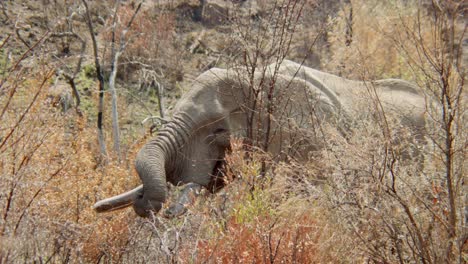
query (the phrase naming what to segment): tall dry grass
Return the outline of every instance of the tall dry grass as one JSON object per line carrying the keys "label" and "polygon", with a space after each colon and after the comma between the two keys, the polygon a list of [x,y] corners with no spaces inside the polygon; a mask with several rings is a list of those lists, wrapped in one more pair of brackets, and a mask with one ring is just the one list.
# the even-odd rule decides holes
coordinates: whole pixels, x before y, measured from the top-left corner
{"label": "tall dry grass", "polygon": [[[80,116],[70,111],[64,113],[55,106],[55,98],[51,97],[54,89],[55,69],[48,64],[47,58],[36,55],[43,43],[37,45],[20,56],[6,61],[5,70],[1,82],[1,139],[0,148],[2,179],[0,186],[1,194],[1,218],[0,225],[2,245],[0,255],[2,262],[28,262],[32,261],[53,262],[65,261],[86,254],[86,247],[98,252],[103,247],[115,248],[109,243],[125,239],[126,228],[125,213],[108,217],[114,220],[109,223],[99,219],[91,209],[91,205],[102,195],[122,191],[135,183],[128,165],[109,164],[105,167],[98,167],[98,160],[95,129],[89,125],[85,116]],[[119,227],[121,232],[116,233],[103,231]],[[4,42],[2,47],[7,47],[10,43]]]}
{"label": "tall dry grass", "polygon": [[[329,145],[307,163],[277,163],[260,151],[248,152],[239,141],[233,141],[233,152],[227,157],[229,185],[218,194],[205,194],[180,218],[169,220],[159,216],[149,219],[138,219],[130,209],[102,215],[95,214],[90,207],[96,200],[123,192],[138,184],[132,165],[133,156],[149,135],[128,132],[125,136],[127,157],[121,164],[111,162],[100,167],[94,119],[55,109],[49,90],[54,88],[54,69],[38,48],[8,61],[2,72],[0,94],[0,263],[46,262],[245,263],[341,263],[346,262],[399,263],[463,263],[467,259],[464,179],[467,137],[465,77],[463,67],[457,67],[458,57],[444,46],[442,30],[429,15],[434,10],[411,1],[350,1],[353,8],[353,41],[346,47],[345,28],[346,12],[329,23],[335,26],[329,33],[332,58],[322,64],[329,71],[356,78],[403,77],[417,82],[427,97],[435,99],[435,103],[429,104],[426,143],[415,141],[410,130],[397,121],[390,122],[388,127],[375,117],[367,116],[355,124],[354,134],[346,139],[332,128],[324,127]],[[157,23],[144,16],[136,25],[142,30],[160,28],[163,44],[152,36],[136,36],[127,58],[148,57],[148,63],[163,62],[170,65],[170,55],[153,61],[147,52],[157,45],[171,45],[175,17],[170,13],[158,15]],[[120,111],[130,121],[135,107],[122,104]],[[458,37],[467,29],[456,23],[454,35]],[[448,21],[443,12],[438,14],[439,21]],[[449,65],[453,65],[449,75],[442,74]],[[450,110],[449,102],[458,107],[456,111]],[[172,195],[176,195],[179,189],[172,186]],[[448,188],[448,171],[453,189]]]}

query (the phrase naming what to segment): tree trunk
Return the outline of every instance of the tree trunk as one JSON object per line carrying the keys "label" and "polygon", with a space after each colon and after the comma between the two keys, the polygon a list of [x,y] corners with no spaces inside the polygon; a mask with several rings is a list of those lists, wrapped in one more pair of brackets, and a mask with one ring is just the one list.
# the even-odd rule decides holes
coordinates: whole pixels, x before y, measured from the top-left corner
{"label": "tree trunk", "polygon": [[120,136],[118,119],[117,98],[117,94],[115,86],[115,78],[116,78],[118,58],[120,54],[117,52],[114,57],[112,65],[112,70],[109,81],[109,88],[111,92],[112,103],[112,121],[113,141],[114,151],[115,151],[120,162]]}
{"label": "tree trunk", "polygon": [[111,72],[109,80],[109,87],[111,92],[112,102],[112,123],[113,139],[114,151],[116,152],[119,162],[121,158],[120,155],[120,136],[118,120],[117,98],[117,94],[116,90],[115,85],[116,76],[118,68],[118,61],[120,56],[125,49],[126,45],[127,45],[126,34],[129,30],[135,18],[141,7],[142,3],[140,2],[131,18],[126,27],[121,33],[119,43],[119,47],[117,50],[116,47],[115,33],[117,22],[117,17],[118,9],[120,5],[120,1],[117,1],[116,4],[113,21],[112,37],[111,50]]}
{"label": "tree trunk", "polygon": [[165,117],[164,108],[163,93],[164,87],[158,82],[156,82],[156,88],[158,100],[159,112],[161,119],[164,119]]}
{"label": "tree trunk", "polygon": [[88,5],[86,0],[82,0],[86,10],[87,23],[91,38],[92,39],[94,55],[96,71],[97,78],[99,82],[99,99],[97,121],[98,137],[98,141],[100,148],[100,152],[103,157],[107,157],[107,153],[103,131],[103,120],[104,98],[104,79],[102,73],[102,71],[99,60],[97,46],[97,41],[94,34],[94,30]]}
{"label": "tree trunk", "polygon": [[120,136],[118,120],[117,98],[117,94],[115,86],[115,81],[117,72],[118,64],[118,60],[121,53],[121,50],[116,51],[115,44],[115,35],[117,15],[118,9],[121,1],[117,1],[114,13],[112,32],[111,55],[111,72],[109,80],[109,88],[111,92],[112,121],[113,141],[114,151],[116,152],[119,162],[121,158],[120,155]]}

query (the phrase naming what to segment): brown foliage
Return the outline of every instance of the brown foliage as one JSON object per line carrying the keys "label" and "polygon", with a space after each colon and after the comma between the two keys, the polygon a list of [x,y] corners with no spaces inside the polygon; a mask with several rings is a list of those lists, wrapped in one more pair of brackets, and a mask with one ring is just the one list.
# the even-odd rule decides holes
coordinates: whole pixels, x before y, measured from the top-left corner
{"label": "brown foliage", "polygon": [[198,246],[199,253],[198,258],[198,263],[272,263],[276,261],[290,263],[311,263],[318,260],[317,255],[317,246],[316,241],[320,241],[320,235],[319,228],[313,219],[305,214],[297,218],[291,218],[286,221],[276,222],[272,222],[272,219],[259,219],[250,226],[243,223],[238,223],[234,220],[227,221],[225,233],[219,238],[209,241],[199,241]]}
{"label": "brown foliage", "polygon": [[[100,218],[92,211],[91,206],[98,198],[125,190],[130,185],[134,184],[126,164],[110,164],[105,167],[99,167],[95,130],[88,123],[86,118],[70,112],[62,113],[49,98],[48,91],[54,71],[46,63],[36,69],[17,67],[25,58],[38,61],[27,51],[23,57],[10,67],[2,82],[2,96],[0,100],[1,117],[0,151],[2,178],[0,189],[3,194],[0,201],[1,213],[0,229],[2,244],[15,244],[15,247],[3,247],[0,251],[2,262],[16,262],[30,255],[38,259],[63,259],[76,254],[83,248],[83,253],[92,257],[104,251],[112,254],[124,245],[128,236],[128,222],[125,212],[107,217],[112,222],[107,222],[105,218]],[[40,253],[32,253],[33,248],[42,248]],[[77,248],[76,252],[70,249]]]}
{"label": "brown foliage", "polygon": [[[0,262],[168,262],[223,263],[264,262],[333,263],[345,261],[386,263],[464,261],[467,255],[464,180],[467,140],[465,73],[460,42],[449,38],[451,32],[462,39],[466,26],[445,27],[445,12],[454,7],[432,5],[427,11],[406,0],[403,11],[380,1],[356,1],[350,1],[353,8],[353,40],[347,46],[345,34],[346,14],[340,14],[329,23],[335,27],[328,33],[331,57],[324,66],[329,70],[353,77],[404,77],[417,81],[429,97],[436,98],[436,103],[428,104],[428,145],[423,145],[411,139],[411,130],[388,115],[389,128],[374,116],[360,116],[363,120],[355,123],[355,134],[347,139],[325,126],[328,146],[307,164],[277,163],[259,150],[247,151],[240,142],[233,141],[233,152],[227,157],[229,185],[220,193],[203,197],[181,218],[169,220],[160,217],[144,220],[136,218],[131,208],[99,216],[90,208],[95,201],[128,190],[139,183],[133,171],[132,158],[147,138],[134,125],[142,113],[140,102],[128,106],[122,92],[119,108],[121,118],[130,126],[123,135],[127,155],[121,164],[110,161],[101,167],[93,117],[57,110],[50,95],[55,84],[53,64],[42,52],[42,41],[22,55],[17,51],[12,55],[3,50],[15,48],[2,39],[0,66]],[[183,72],[180,58],[187,53],[176,31],[179,22],[173,11],[147,9],[137,17],[131,29],[129,46],[124,56],[122,72],[127,73],[137,64],[147,64],[145,69],[164,74],[157,78],[177,80]],[[270,27],[265,27],[265,38],[257,47],[253,46],[259,34],[254,34],[241,38],[251,61],[276,59],[274,51],[282,48],[266,36]],[[213,28],[208,33],[208,45],[219,43],[218,52],[228,52],[231,38],[222,38],[233,31]],[[133,12],[130,6],[120,8],[119,35]],[[304,43],[297,44],[291,30],[282,41],[293,39],[290,49],[298,50],[297,45],[310,46],[311,35],[303,33]],[[421,15],[439,9],[437,24]],[[308,25],[299,25],[294,29],[301,33]],[[249,19],[251,27],[265,25]],[[97,101],[97,88],[89,94]],[[108,32],[99,36],[109,41]],[[237,46],[228,56],[238,53]],[[244,29],[239,22],[237,33]],[[448,1],[455,7],[458,1]],[[198,59],[207,55],[192,55]],[[409,152],[412,159],[404,158]]]}

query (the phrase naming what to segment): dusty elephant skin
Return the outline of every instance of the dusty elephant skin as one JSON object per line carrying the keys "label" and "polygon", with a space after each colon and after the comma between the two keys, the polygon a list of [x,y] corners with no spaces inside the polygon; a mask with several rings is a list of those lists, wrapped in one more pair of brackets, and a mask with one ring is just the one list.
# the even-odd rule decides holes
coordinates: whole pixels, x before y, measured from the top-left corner
{"label": "dusty elephant skin", "polygon": [[175,107],[172,119],[141,149],[136,158],[135,167],[143,185],[123,194],[100,201],[94,205],[95,211],[102,212],[123,208],[132,204],[136,213],[145,218],[152,212],[157,213],[161,208],[167,197],[166,181],[176,185],[187,184],[178,202],[170,206],[164,214],[170,218],[184,213],[191,199],[204,187],[213,192],[222,187],[222,182],[217,179],[222,176],[222,166],[225,154],[230,146],[230,136],[245,138],[280,158],[286,156],[293,157],[300,160],[307,157],[309,152],[320,149],[323,141],[320,127],[324,122],[334,125],[340,132],[349,133],[347,124],[364,109],[359,109],[358,102],[369,99],[366,95],[370,91],[379,98],[380,104],[384,111],[392,111],[400,117],[403,124],[407,124],[419,131],[424,128],[424,97],[418,94],[416,88],[408,82],[394,79],[382,80],[369,83],[348,80],[312,69],[290,61],[284,61],[279,68],[272,64],[268,67],[266,76],[256,76],[253,87],[247,75],[239,70],[212,69],[200,75],[194,82],[190,91],[182,97]]}

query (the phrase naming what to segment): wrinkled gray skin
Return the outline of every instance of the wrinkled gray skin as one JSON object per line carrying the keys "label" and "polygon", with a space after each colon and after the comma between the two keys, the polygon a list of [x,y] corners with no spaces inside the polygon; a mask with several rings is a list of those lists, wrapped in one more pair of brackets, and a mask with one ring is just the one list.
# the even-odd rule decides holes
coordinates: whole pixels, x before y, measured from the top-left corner
{"label": "wrinkled gray skin", "polygon": [[[186,207],[204,186],[213,192],[222,187],[221,174],[224,157],[230,146],[230,137],[248,138],[247,141],[267,150],[278,158],[291,157],[298,159],[307,159],[309,152],[320,149],[324,140],[319,128],[325,122],[332,124],[343,133],[349,133],[349,124],[358,116],[362,116],[362,102],[371,102],[369,94],[377,95],[384,110],[393,112],[402,118],[403,124],[407,124],[416,130],[424,128],[424,97],[418,94],[416,88],[407,82],[394,79],[382,80],[369,83],[349,80],[302,66],[290,61],[284,61],[280,67],[271,64],[267,71],[267,78],[262,80],[260,75],[254,80],[257,86],[262,82],[264,88],[255,104],[247,75],[239,70],[212,69],[200,75],[194,82],[189,92],[184,95],[176,105],[170,122],[164,125],[155,138],[150,141],[138,152],[135,163],[136,170],[143,184],[131,191],[96,203],[94,207],[98,212],[110,211],[132,205],[139,216],[146,217],[152,212],[156,213],[162,208],[167,196],[166,181],[176,185],[187,184],[178,201],[167,209],[164,216],[173,217],[184,213]],[[249,135],[247,127],[249,123],[253,123],[253,133]],[[268,99],[270,87],[274,87],[273,96]],[[272,107],[268,109],[268,102],[273,102]],[[268,143],[262,139],[269,135]],[[272,75],[278,76],[272,81]],[[269,109],[272,115],[267,115]]]}

